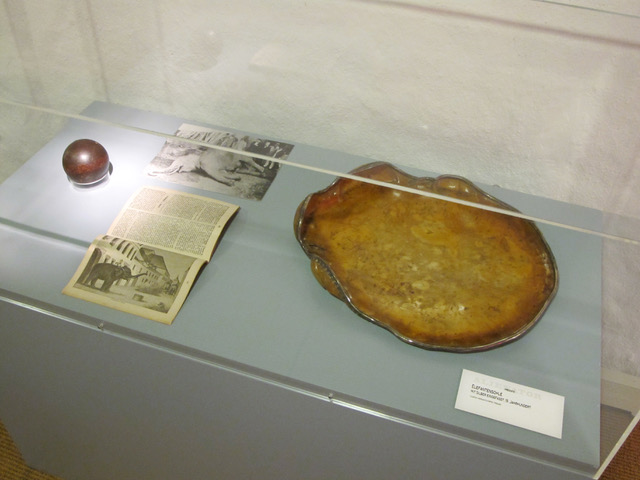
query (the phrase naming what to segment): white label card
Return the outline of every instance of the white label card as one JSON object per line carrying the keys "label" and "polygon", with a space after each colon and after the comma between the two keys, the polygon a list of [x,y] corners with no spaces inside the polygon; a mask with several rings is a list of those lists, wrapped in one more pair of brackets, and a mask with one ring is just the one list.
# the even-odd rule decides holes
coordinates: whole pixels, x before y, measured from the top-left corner
{"label": "white label card", "polygon": [[455,408],[515,426],[557,438],[562,438],[562,434],[565,397],[464,369],[462,375],[456,400]]}

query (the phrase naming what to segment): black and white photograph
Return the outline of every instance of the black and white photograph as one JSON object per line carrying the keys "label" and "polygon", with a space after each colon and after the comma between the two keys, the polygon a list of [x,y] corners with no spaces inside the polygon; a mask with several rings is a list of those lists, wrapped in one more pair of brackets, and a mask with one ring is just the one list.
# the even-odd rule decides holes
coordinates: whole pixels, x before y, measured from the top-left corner
{"label": "black and white photograph", "polygon": [[83,269],[73,284],[73,288],[93,297],[93,301],[108,306],[116,305],[127,312],[126,305],[150,310],[164,314],[169,313],[183,284],[195,262],[201,266],[202,261],[195,258],[143,245],[121,238],[104,235],[94,243]]}
{"label": "black and white photograph", "polygon": [[[156,177],[168,182],[176,183],[246,199],[261,200],[276,177],[280,166],[277,160],[285,160],[294,148],[292,144],[228,132],[220,131],[183,123],[174,135],[182,138],[234,150],[234,152],[176,140],[168,140],[147,168],[146,173],[150,176]],[[239,151],[270,157],[272,160],[239,154]]]}

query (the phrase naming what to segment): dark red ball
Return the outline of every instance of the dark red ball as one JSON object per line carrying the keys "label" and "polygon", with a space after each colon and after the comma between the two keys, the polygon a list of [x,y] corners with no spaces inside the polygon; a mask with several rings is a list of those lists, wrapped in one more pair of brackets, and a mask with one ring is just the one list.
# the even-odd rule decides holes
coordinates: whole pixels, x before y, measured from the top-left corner
{"label": "dark red ball", "polygon": [[63,168],[71,182],[81,185],[88,185],[99,182],[105,178],[109,172],[110,165],[108,153],[104,147],[99,143],[93,140],[87,139],[81,139],[73,142],[65,149],[62,160]]}

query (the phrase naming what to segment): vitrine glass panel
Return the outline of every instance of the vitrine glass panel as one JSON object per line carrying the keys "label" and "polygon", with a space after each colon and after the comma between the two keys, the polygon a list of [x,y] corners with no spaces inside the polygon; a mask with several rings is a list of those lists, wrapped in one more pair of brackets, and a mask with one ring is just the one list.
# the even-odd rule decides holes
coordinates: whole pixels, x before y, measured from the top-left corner
{"label": "vitrine glass panel", "polygon": [[[286,260],[306,264],[289,226],[299,199],[368,161],[386,161],[417,174],[457,174],[514,200],[516,208],[550,234],[570,238],[577,264],[588,267],[582,277],[602,271],[600,296],[602,348],[596,355],[609,375],[603,385],[603,432],[611,427],[618,439],[638,412],[633,400],[620,402],[608,387],[624,385],[622,398],[633,398],[640,372],[637,286],[640,257],[640,169],[640,113],[640,10],[630,2],[495,2],[479,5],[457,2],[312,1],[308,2],[210,1],[120,3],[90,1],[6,2],[0,6],[0,59],[5,66],[0,73],[0,151],[5,192],[23,184],[21,205],[4,205],[3,229],[34,242],[53,242],[69,254],[69,274],[78,266],[72,261],[116,214],[134,182],[151,181],[140,169],[174,135],[181,121],[256,134],[294,144],[294,154],[281,164],[283,174],[262,202],[239,200],[244,211],[256,213],[273,201],[269,215],[247,223],[237,218],[237,244],[250,248],[259,277],[260,256],[273,254],[264,245],[276,245]],[[56,202],[42,202],[43,169],[52,177],[46,188],[67,188],[58,155],[75,137],[91,133],[102,136],[114,164],[114,176],[108,188],[117,191],[112,204],[102,205],[90,221],[69,224],[39,206],[56,207]],[[252,365],[245,351],[212,346],[205,337],[189,340],[195,326],[167,329],[117,316],[112,323],[132,336],[143,334],[154,340]],[[324,385],[336,365],[347,358],[355,333],[327,333],[340,355],[332,354],[313,376],[296,375],[304,361],[275,356],[266,371],[312,385]],[[55,308],[71,308],[55,288],[18,283],[6,288],[11,295],[24,296]],[[385,406],[404,419],[429,418],[425,411],[378,398],[354,387],[347,396]],[[280,324],[264,332],[266,344],[281,342],[280,331],[306,338],[308,331],[287,321],[279,305],[273,307]],[[588,452],[602,448],[602,461],[614,443],[603,433],[601,443],[591,439]],[[82,305],[81,313],[97,318],[106,315],[96,307]],[[345,313],[332,302],[326,317]],[[434,355],[409,349],[409,358]],[[192,293],[208,288],[205,275]],[[575,298],[580,298],[579,282],[561,285],[576,289]],[[189,310],[196,301],[186,303],[184,316],[191,318]],[[447,364],[467,361],[454,356]],[[216,256],[228,256],[223,245]],[[313,348],[304,339],[300,349]]]}

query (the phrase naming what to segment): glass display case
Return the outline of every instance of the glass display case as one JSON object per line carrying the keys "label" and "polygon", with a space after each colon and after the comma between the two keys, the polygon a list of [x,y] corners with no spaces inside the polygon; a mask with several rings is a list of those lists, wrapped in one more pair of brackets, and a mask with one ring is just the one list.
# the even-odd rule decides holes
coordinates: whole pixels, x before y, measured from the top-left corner
{"label": "glass display case", "polygon": [[[0,177],[0,285],[5,348],[0,379],[8,388],[20,384],[12,372],[32,375],[27,366],[14,367],[22,346],[37,341],[28,323],[43,329],[69,328],[114,339],[133,349],[141,346],[242,378],[318,401],[305,415],[330,406],[400,427],[407,439],[418,431],[450,442],[450,456],[397,459],[397,464],[449,468],[473,453],[489,452],[506,465],[537,465],[564,478],[598,478],[640,418],[639,286],[640,274],[640,81],[640,8],[632,2],[510,0],[471,5],[467,2],[347,0],[271,1],[77,2],[6,2],[1,6]],[[517,210],[498,208],[495,213],[536,223],[558,263],[558,290],[548,309],[526,335],[493,349],[463,353],[416,348],[361,317],[318,285],[294,233],[295,210],[306,197],[369,162],[388,162],[416,177],[461,176]],[[172,325],[165,325],[61,294],[94,238],[105,233],[129,197],[144,184],[169,188],[235,203],[241,206]],[[240,195],[200,164],[167,163],[160,174],[149,167],[167,142],[237,155],[246,149],[180,133],[185,124],[292,147],[285,155],[254,154],[260,169],[277,171],[264,194],[255,199]],[[522,387],[538,410],[527,425],[456,408],[466,371]],[[61,160],[66,147],[79,138],[96,140],[107,150],[112,168],[108,180],[93,188],[79,189],[68,181]],[[80,471],[54,462],[28,433],[56,423],[45,412],[25,422],[16,396],[0,393],[0,414],[32,462],[55,473]],[[562,398],[559,435],[530,427],[552,415],[542,401],[550,395]],[[235,183],[247,173],[235,164],[224,171]],[[26,403],[39,410],[39,392],[33,391]],[[409,194],[425,196],[420,188],[409,188]],[[378,186],[398,191],[397,183]],[[79,355],[71,363],[91,361]],[[301,452],[314,442],[300,443]],[[467,207],[487,211],[473,202]]]}

